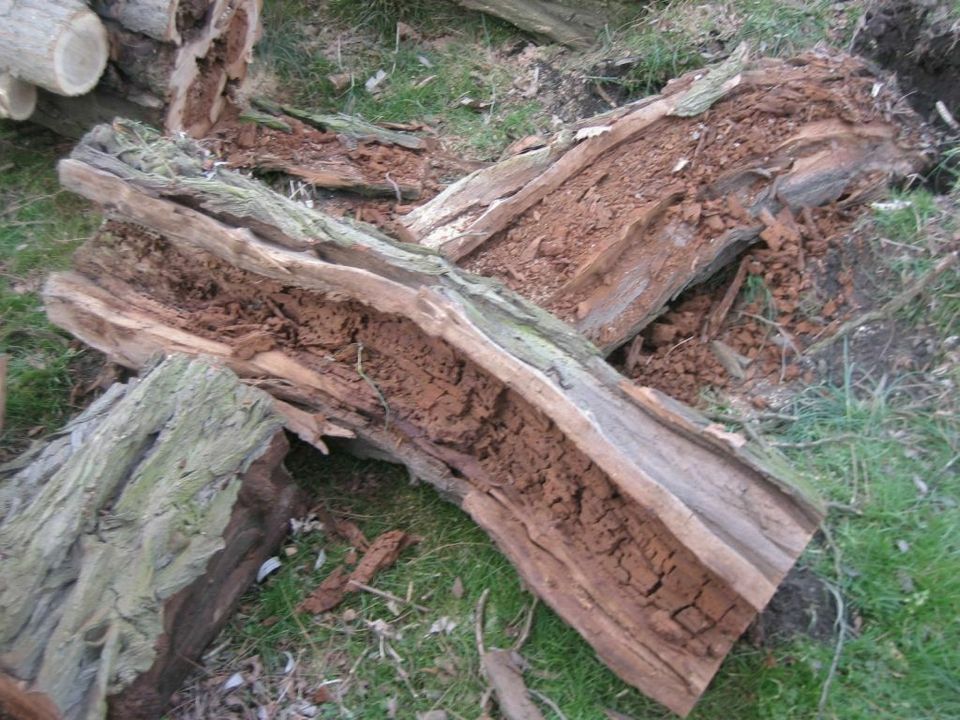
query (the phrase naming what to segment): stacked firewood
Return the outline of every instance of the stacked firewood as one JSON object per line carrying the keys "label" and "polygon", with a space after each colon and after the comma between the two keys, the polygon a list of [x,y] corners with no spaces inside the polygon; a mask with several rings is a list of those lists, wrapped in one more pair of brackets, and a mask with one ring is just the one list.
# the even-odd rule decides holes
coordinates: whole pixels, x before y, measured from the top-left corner
{"label": "stacked firewood", "polygon": [[0,116],[21,120],[29,118],[66,135],[80,135],[96,123],[122,116],[144,120],[170,131],[203,136],[219,118],[229,96],[244,77],[259,30],[260,0],[90,0],[0,0]]}

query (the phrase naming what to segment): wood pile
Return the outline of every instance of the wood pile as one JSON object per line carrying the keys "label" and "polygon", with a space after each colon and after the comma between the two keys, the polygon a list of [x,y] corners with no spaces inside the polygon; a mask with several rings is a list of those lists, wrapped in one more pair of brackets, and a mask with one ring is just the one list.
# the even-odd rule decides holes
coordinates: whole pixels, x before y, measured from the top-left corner
{"label": "wood pile", "polygon": [[[91,131],[59,168],[61,184],[102,207],[110,219],[77,254],[73,271],[52,275],[43,292],[50,320],[130,369],[148,368],[157,353],[202,354],[273,397],[271,408],[298,437],[324,451],[331,436],[353,452],[401,463],[470,515],[492,537],[535,593],[589,642],[603,661],[623,679],[682,716],[692,709],[735,641],[770,598],[821,523],[824,508],[778,455],[716,424],[661,392],[637,385],[608,363],[603,355],[640,336],[680,292],[738,261],[737,290],[751,268],[737,257],[748,247],[801,248],[810,233],[809,214],[861,206],[898,178],[921,169],[925,161],[923,132],[861,65],[843,56],[815,54],[789,61],[750,60],[742,48],[723,64],[671,82],[663,93],[580,123],[535,147],[465,177],[410,212],[421,191],[416,170],[427,166],[431,147],[414,136],[336,116],[317,117],[263,104],[201,144],[181,135],[166,137],[141,123],[119,120]],[[307,207],[227,165],[291,176],[341,193],[375,195],[401,243],[357,217]],[[722,326],[736,290],[729,301],[695,323],[707,336]]]}
{"label": "wood pile", "polygon": [[203,136],[220,117],[237,85],[244,79],[260,29],[260,0],[93,0],[89,7],[79,0],[1,0],[0,13],[0,116],[21,120],[29,118],[65,135],[78,137],[94,125],[120,116],[140,119],[172,132],[183,132],[198,137]]}

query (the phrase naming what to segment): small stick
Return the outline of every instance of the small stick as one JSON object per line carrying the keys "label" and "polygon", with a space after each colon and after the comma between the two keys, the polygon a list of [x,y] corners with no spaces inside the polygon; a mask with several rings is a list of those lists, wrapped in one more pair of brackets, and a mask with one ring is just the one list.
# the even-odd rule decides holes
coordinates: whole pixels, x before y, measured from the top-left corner
{"label": "small stick", "polygon": [[0,433],[2,433],[4,425],[5,410],[7,389],[7,379],[8,357],[6,354],[0,354]]}
{"label": "small stick", "polygon": [[556,704],[556,703],[543,693],[534,689],[529,689],[528,692],[550,708],[560,720],[568,720],[564,714]]}
{"label": "small stick", "polygon": [[402,195],[400,188],[398,184],[391,176],[389,172],[385,173],[385,178],[392,187],[395,193],[396,198],[398,204],[402,204],[403,200]]}
{"label": "small stick", "polygon": [[380,597],[389,600],[412,607],[421,612],[430,612],[430,609],[426,607],[388,592],[378,589],[355,580],[348,580],[347,585]]}
{"label": "small stick", "polygon": [[942,258],[935,267],[912,283],[900,293],[877,310],[870,311],[854,319],[843,324],[834,334],[815,343],[807,348],[806,353],[810,355],[817,353],[840,339],[849,335],[863,325],[888,318],[900,310],[921,293],[956,263],[959,253],[955,251]]}
{"label": "small stick", "polygon": [[475,615],[475,638],[478,651],[482,658],[486,652],[483,636],[483,628],[485,608],[486,602],[490,592],[489,588],[485,588],[481,594],[476,606]]}
{"label": "small stick", "polygon": [[521,632],[517,639],[512,647],[513,652],[518,652],[526,642],[530,634],[534,612],[538,604],[539,600],[535,595],[525,616]]}
{"label": "small stick", "polygon": [[935,108],[942,119],[954,132],[960,132],[960,124],[953,116],[942,100],[938,100],[935,104]]}
{"label": "small stick", "polygon": [[732,281],[728,287],[721,301],[709,318],[703,340],[712,339],[718,333],[743,285],[747,274],[748,265],[751,260],[749,256],[745,256],[742,260]]}
{"label": "small stick", "polygon": [[774,441],[770,442],[771,446],[779,448],[790,448],[797,449],[815,447],[836,442],[843,442],[851,440],[858,440],[862,437],[854,433],[843,433],[838,435],[811,441],[799,442],[784,442]]}

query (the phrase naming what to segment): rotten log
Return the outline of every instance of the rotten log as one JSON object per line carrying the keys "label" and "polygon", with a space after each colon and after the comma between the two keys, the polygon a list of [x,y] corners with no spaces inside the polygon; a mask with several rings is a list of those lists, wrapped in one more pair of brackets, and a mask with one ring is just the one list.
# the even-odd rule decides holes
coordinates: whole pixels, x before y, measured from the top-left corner
{"label": "rotten log", "polygon": [[617,3],[589,0],[572,3],[561,0],[456,0],[460,5],[498,17],[532,34],[552,39],[562,44],[578,47],[592,45],[601,30],[623,12],[623,6]]}
{"label": "rotten log", "polygon": [[143,126],[117,123],[95,129],[60,166],[61,183],[137,226],[110,226],[77,255],[76,272],[54,275],[44,290],[51,320],[127,367],[140,367],[158,348],[213,356],[290,405],[319,414],[356,435],[355,444],[407,466],[467,512],[496,542],[536,593],[580,633],[619,676],[680,714],[689,712],[740,633],[769,599],[818,526],[823,511],[782,462],[656,391],[635,387],[605,362],[578,332],[496,283],[463,272],[430,250],[396,243],[365,225],[338,220],[294,203],[249,178],[205,162],[203,151],[187,139],[166,140]]}
{"label": "rotten log", "polygon": [[281,465],[288,446],[271,396],[241,384],[233,373],[184,356],[173,356],[147,369],[142,380],[114,385],[68,426],[0,470],[0,669],[50,698],[64,718],[159,718],[169,698],[226,621],[260,566],[283,538],[290,517],[301,509],[298,491]]}
{"label": "rotten log", "polygon": [[94,91],[78,98],[66,99],[41,91],[34,120],[66,136],[79,137],[96,124],[121,116],[139,119],[171,132],[184,132],[195,137],[204,136],[222,115],[230,97],[245,77],[254,45],[259,38],[261,0],[191,0],[187,2],[166,2],[166,10],[175,8],[175,36],[165,43],[154,37],[161,32],[146,32],[133,16],[139,17],[140,3],[122,3],[103,0],[94,7],[103,12],[109,38],[110,60],[99,84]]}
{"label": "rotten log", "polygon": [[106,31],[100,19],[80,0],[0,0],[0,72],[7,71],[19,79],[63,96],[75,96],[88,92],[96,85],[106,66],[109,49]]}
{"label": "rotten log", "polygon": [[32,114],[37,104],[37,91],[36,87],[6,72],[0,72],[0,119],[7,118],[14,120],[27,120]]}
{"label": "rotten log", "polygon": [[838,203],[848,208],[867,203],[889,184],[919,171],[930,161],[919,120],[886,90],[874,93],[875,78],[854,58],[816,53],[789,61],[756,60],[737,55],[709,72],[692,73],[669,84],[662,94],[561,132],[547,147],[497,163],[466,177],[406,216],[403,222],[414,238],[474,272],[495,277],[575,326],[607,354],[633,338],[685,289],[712,276],[750,245],[763,241],[773,248],[796,241],[793,216],[807,208]]}

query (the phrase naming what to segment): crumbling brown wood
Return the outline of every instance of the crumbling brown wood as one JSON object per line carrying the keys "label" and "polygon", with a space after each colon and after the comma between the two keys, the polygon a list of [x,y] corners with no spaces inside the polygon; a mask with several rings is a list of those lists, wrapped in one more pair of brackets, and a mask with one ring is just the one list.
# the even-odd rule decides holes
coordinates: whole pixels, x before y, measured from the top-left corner
{"label": "crumbling brown wood", "polygon": [[[870,77],[859,62],[844,56],[806,56],[791,62],[760,59],[750,63],[742,52],[717,68],[688,75],[668,85],[663,94],[560,133],[546,147],[490,166],[455,184],[405,217],[404,224],[417,240],[471,270],[497,277],[571,323],[607,355],[636,335],[685,289],[712,276],[754,243],[765,242],[770,248],[800,243],[800,228],[792,215],[812,206],[864,204],[891,181],[918,171],[928,162],[916,119],[885,111],[889,98],[869,99]],[[614,191],[632,181],[628,175],[615,184],[604,178],[622,164],[634,168],[648,154],[659,175],[625,196]],[[764,136],[779,138],[750,154],[731,127],[748,127],[752,122]],[[597,218],[593,230],[571,221],[590,237],[564,235],[563,217]],[[704,169],[704,157],[715,147],[722,147],[718,166]],[[671,151],[654,152],[663,137],[669,137]],[[542,252],[559,241],[563,254]],[[736,163],[724,164],[727,151],[740,157]],[[598,187],[614,188],[599,201]],[[836,83],[837,76],[849,77],[849,87]],[[805,111],[815,112],[813,121],[804,120]]]}
{"label": "crumbling brown wood", "polygon": [[155,720],[229,616],[259,568],[285,535],[290,516],[302,510],[299,492],[281,464],[289,447],[270,395],[245,386],[229,371],[181,354],[146,368],[142,380],[114,385],[64,429],[0,470],[0,667],[49,697],[64,719],[106,717]]}
{"label": "crumbling brown wood", "polygon": [[[584,636],[617,674],[678,712],[688,712],[740,632],[771,595],[818,525],[821,507],[793,484],[788,470],[763,453],[654,391],[638,392],[562,322],[497,285],[464,273],[430,251],[401,244],[301,206],[238,174],[205,165],[200,150],[183,141],[169,142],[139,126],[117,123],[96,129],[59,168],[64,185],[109,208],[110,214],[160,233],[152,238],[121,227],[102,234],[78,255],[77,272],[53,276],[44,292],[50,318],[122,364],[137,368],[158,347],[212,355],[293,405],[320,415],[356,434],[355,447],[404,463],[470,514],[493,537],[538,595]],[[274,334],[274,349],[239,358],[228,327],[252,322]]]}

